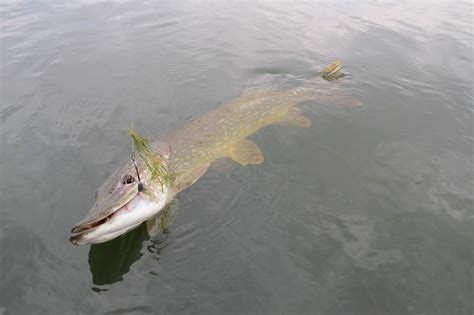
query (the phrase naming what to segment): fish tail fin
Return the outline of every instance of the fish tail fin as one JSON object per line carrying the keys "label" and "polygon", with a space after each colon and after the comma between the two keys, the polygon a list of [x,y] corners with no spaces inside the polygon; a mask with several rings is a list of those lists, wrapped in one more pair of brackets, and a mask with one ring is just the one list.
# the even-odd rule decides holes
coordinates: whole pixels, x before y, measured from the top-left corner
{"label": "fish tail fin", "polygon": [[[341,91],[338,84],[329,84],[324,90],[320,90],[316,93],[314,98],[315,100],[330,103],[336,105],[348,107],[355,107],[363,105],[363,103],[361,100],[354,96]],[[333,62],[320,70],[319,75],[327,81],[331,81],[339,79],[347,75],[346,73],[342,72],[342,62],[338,59]]]}
{"label": "fish tail fin", "polygon": [[322,102],[344,107],[356,107],[360,106],[364,104],[359,98],[355,96],[342,91],[336,88],[332,88],[325,91],[324,92],[320,91],[314,98],[317,102]]}
{"label": "fish tail fin", "polygon": [[338,59],[320,70],[319,74],[320,74],[322,78],[329,81],[338,79],[345,76],[345,74],[341,71],[342,67],[342,61]]}

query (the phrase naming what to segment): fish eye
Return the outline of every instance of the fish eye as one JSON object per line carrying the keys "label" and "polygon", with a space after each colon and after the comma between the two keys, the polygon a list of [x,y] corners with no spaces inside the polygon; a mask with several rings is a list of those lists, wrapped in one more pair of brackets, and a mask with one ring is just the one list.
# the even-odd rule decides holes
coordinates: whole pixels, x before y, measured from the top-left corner
{"label": "fish eye", "polygon": [[129,174],[125,174],[122,178],[122,184],[125,185],[130,184],[134,182],[135,182],[135,178],[133,176]]}

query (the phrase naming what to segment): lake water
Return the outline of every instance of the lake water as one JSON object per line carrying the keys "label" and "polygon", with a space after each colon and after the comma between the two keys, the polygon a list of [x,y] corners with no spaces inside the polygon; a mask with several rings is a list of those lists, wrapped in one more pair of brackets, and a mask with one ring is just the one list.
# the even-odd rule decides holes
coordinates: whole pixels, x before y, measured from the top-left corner
{"label": "lake water", "polygon": [[[1,18],[0,199],[0,314],[469,314],[474,313],[473,32],[472,2],[416,2],[300,1],[163,1],[157,2],[114,1],[110,2],[3,1],[0,6]],[[247,167],[235,165],[226,170],[211,169],[201,180],[178,196],[167,211],[162,233],[150,240],[143,226],[123,237],[101,245],[77,247],[68,242],[70,228],[93,206],[95,189],[130,155],[130,140],[126,132],[131,122],[130,85],[132,81],[135,127],[152,140],[240,94],[243,90],[275,83],[293,85],[300,80],[313,80],[321,86],[337,84],[339,89],[362,100],[364,105],[356,108],[320,102],[308,102],[299,107],[314,123],[310,129],[270,126],[251,136],[265,155],[264,165]],[[313,78],[318,69],[340,57],[349,76],[334,82]],[[133,49],[129,62],[129,42]]]}

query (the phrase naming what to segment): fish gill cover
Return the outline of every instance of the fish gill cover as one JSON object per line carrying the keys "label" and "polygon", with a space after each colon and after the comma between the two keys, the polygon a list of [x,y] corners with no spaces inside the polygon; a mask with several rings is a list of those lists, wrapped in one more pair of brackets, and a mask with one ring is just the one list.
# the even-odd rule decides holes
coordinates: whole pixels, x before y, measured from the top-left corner
{"label": "fish gill cover", "polygon": [[168,184],[174,177],[172,173],[171,175],[168,171],[165,159],[162,155],[155,151],[151,148],[147,139],[139,135],[133,128],[129,128],[128,133],[132,138],[134,145],[135,149],[143,160],[146,166],[150,172],[152,181],[153,180],[157,179],[163,189],[164,184]]}

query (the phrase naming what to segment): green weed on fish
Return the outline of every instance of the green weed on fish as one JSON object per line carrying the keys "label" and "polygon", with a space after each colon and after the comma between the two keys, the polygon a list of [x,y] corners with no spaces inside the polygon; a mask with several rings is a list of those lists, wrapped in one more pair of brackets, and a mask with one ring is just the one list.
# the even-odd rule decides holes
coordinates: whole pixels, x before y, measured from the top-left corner
{"label": "green weed on fish", "polygon": [[146,166],[149,170],[151,175],[151,179],[154,180],[156,179],[160,184],[163,189],[164,184],[168,184],[174,179],[174,175],[169,173],[165,164],[162,156],[158,153],[152,150],[147,139],[139,135],[133,128],[129,128],[128,132],[132,139],[134,143],[135,149],[143,160]]}

